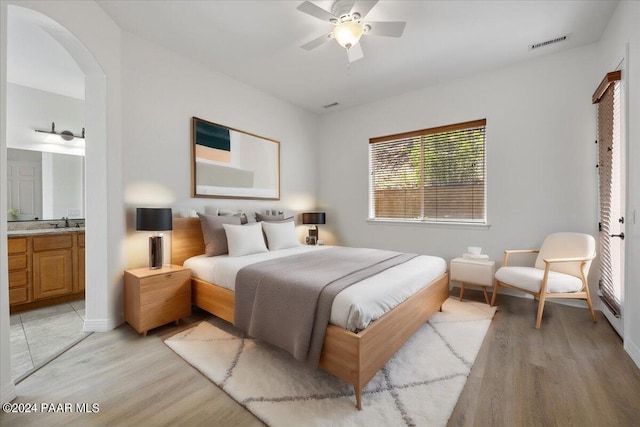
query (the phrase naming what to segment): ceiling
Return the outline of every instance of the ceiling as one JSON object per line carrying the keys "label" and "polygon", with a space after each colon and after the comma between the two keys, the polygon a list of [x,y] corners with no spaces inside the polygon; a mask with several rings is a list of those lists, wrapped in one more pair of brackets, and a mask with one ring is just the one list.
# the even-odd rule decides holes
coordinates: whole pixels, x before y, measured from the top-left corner
{"label": "ceiling", "polygon": [[[366,36],[361,40],[364,59],[349,64],[345,50],[332,41],[308,52],[299,46],[331,31],[332,25],[296,10],[302,0],[137,1],[98,0],[98,4],[121,28],[277,97],[316,113],[338,110],[411,91],[441,82],[504,66],[543,55],[599,41],[618,1],[400,1],[380,1],[367,16],[365,21],[407,21],[407,26],[401,39]],[[80,98],[77,83],[77,71],[60,62],[63,55],[33,39],[37,36],[18,33],[10,15],[8,65],[9,80],[29,86],[28,80],[39,81],[35,87],[60,93],[60,87],[69,87],[64,94]],[[569,33],[567,41],[530,51],[528,45],[561,36]],[[312,2],[327,10],[331,10],[332,0]],[[335,102],[341,104],[326,111],[322,106]],[[35,71],[48,70],[40,76]]]}

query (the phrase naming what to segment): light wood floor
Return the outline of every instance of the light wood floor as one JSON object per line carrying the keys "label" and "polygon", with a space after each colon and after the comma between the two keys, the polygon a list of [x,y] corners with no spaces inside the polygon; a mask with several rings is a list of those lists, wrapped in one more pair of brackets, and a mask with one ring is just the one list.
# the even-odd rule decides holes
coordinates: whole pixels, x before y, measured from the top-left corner
{"label": "light wood floor", "polygon": [[[587,309],[571,307],[551,302],[546,302],[541,329],[535,329],[535,321],[538,304],[536,300],[499,295],[496,303],[498,309],[448,426],[615,426],[620,427],[640,425],[640,371],[623,349],[621,340],[600,311],[596,311],[598,323],[593,323]],[[467,294],[465,289],[465,297],[484,302],[482,293]]]}
{"label": "light wood floor", "polygon": [[[621,341],[606,321],[599,314],[599,322],[593,325],[587,310],[547,303],[541,330],[534,329],[536,305],[532,300],[500,295],[498,299],[499,308],[448,425],[455,426],[631,426],[640,416],[640,372],[623,350]],[[1,426],[91,426],[95,425],[178,426],[244,426],[263,425],[256,418],[195,370],[163,344],[162,339],[206,317],[205,313],[197,311],[181,326],[168,325],[151,331],[148,337],[141,337],[126,324],[109,333],[95,333],[56,360],[17,385],[18,398],[13,402],[98,403],[101,411],[91,414],[0,414]],[[482,301],[482,294],[468,290],[464,296]]]}

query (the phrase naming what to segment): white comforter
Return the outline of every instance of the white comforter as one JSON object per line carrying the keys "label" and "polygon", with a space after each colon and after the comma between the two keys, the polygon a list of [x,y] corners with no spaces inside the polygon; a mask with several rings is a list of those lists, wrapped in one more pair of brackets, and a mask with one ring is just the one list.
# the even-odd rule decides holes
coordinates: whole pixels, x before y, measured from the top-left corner
{"label": "white comforter", "polygon": [[[352,331],[364,329],[372,322],[401,303],[445,272],[447,267],[446,261],[438,257],[421,255],[407,262],[388,269],[378,274],[361,281],[347,288],[338,294],[334,300],[331,313],[330,323]],[[304,246],[238,257],[230,257],[226,255],[211,257],[201,255],[193,257],[185,261],[184,266],[190,268],[193,276],[233,291],[235,287],[236,275],[241,268],[254,263],[310,251],[323,250],[324,246]]]}

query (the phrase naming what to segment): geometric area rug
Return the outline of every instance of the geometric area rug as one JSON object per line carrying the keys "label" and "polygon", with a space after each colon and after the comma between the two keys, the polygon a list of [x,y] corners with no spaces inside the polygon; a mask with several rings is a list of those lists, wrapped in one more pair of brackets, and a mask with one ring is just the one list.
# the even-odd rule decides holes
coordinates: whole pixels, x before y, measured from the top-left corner
{"label": "geometric area rug", "polygon": [[179,333],[164,341],[170,348],[262,421],[272,426],[445,426],[451,415],[478,353],[496,309],[485,304],[448,298],[441,312],[437,312],[417,331],[368,384],[362,394],[362,411],[357,410],[352,386],[321,370],[311,370],[284,351],[247,337],[225,331],[207,322],[202,322],[195,327]]}

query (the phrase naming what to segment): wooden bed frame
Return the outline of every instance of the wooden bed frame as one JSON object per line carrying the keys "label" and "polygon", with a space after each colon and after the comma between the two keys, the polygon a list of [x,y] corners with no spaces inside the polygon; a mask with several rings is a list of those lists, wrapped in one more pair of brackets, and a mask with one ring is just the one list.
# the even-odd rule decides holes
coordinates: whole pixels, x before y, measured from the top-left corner
{"label": "wooden bed frame", "polygon": [[[448,273],[444,273],[430,284],[372,323],[361,332],[355,333],[334,325],[328,325],[319,364],[320,368],[353,385],[358,409],[362,408],[361,397],[362,389],[408,339],[435,311],[440,310],[449,293]],[[172,263],[182,265],[187,258],[205,253],[205,247],[199,218],[174,218],[171,249],[172,253]],[[193,304],[233,324],[234,310],[234,293],[225,288],[192,277],[192,300]]]}

